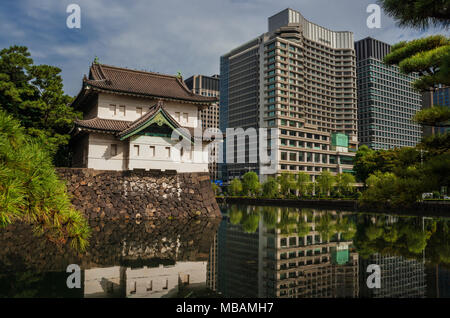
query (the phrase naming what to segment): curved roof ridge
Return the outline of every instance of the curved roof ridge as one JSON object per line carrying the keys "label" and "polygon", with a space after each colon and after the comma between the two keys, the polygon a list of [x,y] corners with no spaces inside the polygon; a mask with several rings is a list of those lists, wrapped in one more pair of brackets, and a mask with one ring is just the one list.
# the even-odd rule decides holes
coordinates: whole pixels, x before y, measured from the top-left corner
{"label": "curved roof ridge", "polygon": [[124,122],[129,123],[133,122],[128,120],[112,119],[103,118],[97,117],[93,117],[95,118],[85,119],[75,119],[74,122],[77,123],[84,123],[95,122],[99,120],[105,121],[118,122]]}
{"label": "curved roof ridge", "polygon": [[112,65],[98,63],[99,66],[101,66],[119,71],[130,72],[140,73],[143,74],[147,74],[164,77],[169,78],[179,78],[175,75],[165,74],[156,72],[139,70],[125,67],[120,67]]}

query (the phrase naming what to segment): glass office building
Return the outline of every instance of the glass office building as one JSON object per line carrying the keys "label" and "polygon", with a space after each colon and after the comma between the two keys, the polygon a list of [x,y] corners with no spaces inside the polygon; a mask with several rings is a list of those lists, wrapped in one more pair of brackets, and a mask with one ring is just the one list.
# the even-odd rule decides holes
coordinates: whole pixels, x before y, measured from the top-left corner
{"label": "glass office building", "polygon": [[[221,111],[225,114],[221,119],[221,128],[276,128],[279,136],[269,146],[271,154],[275,153],[276,163],[276,173],[263,173],[264,166],[260,162],[230,163],[227,158],[227,171],[229,180],[238,177],[251,170],[257,172],[263,181],[269,175],[276,176],[283,172],[297,173],[302,171],[310,175],[313,179],[325,170],[334,174],[341,172],[352,172],[352,165],[357,147],[356,67],[353,33],[346,31],[332,31],[307,20],[296,10],[286,9],[268,18],[268,32],[232,50],[221,57]],[[259,149],[260,145],[255,146],[247,143],[245,148]],[[244,158],[248,159],[247,151]]]}
{"label": "glass office building", "polygon": [[414,74],[410,75],[402,74],[397,66],[390,66],[383,63],[383,59],[390,51],[390,45],[369,37],[355,43],[357,66],[358,104],[358,137],[360,145],[364,144],[373,149],[391,149],[397,147],[411,147],[416,145],[421,139],[422,134],[421,125],[414,123],[411,119],[416,112],[421,109],[421,94],[413,89],[411,84],[418,76]]}

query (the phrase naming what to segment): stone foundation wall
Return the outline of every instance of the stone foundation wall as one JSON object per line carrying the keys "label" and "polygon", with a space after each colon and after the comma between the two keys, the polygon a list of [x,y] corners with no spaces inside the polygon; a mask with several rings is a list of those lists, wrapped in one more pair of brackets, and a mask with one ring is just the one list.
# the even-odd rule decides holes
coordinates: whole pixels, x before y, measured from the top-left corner
{"label": "stone foundation wall", "polygon": [[133,219],[167,217],[181,218],[204,217],[220,217],[220,211],[214,195],[208,173],[180,173],[165,171],[104,171],[82,168],[57,168],[60,177],[67,182],[67,189],[72,198],[72,202],[76,209],[82,212],[89,218],[129,218]]}

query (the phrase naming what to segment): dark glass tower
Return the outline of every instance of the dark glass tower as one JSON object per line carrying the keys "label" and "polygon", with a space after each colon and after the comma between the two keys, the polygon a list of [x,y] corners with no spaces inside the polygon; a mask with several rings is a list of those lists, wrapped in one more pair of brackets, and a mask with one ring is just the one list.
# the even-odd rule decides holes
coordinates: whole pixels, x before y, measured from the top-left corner
{"label": "dark glass tower", "polygon": [[421,94],[412,88],[411,84],[418,76],[401,74],[397,66],[388,66],[381,61],[390,52],[391,46],[378,40],[369,37],[355,42],[355,46],[357,62],[358,108],[358,137],[360,145],[364,144],[373,149],[388,149],[396,147],[414,146],[420,141],[422,133],[421,126],[411,121],[412,116],[421,108]]}

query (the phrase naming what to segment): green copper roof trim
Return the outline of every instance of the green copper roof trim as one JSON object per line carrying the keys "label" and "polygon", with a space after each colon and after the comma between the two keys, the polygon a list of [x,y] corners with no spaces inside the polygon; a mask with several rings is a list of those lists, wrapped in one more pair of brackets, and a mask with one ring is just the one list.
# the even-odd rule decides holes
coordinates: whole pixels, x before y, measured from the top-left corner
{"label": "green copper roof trim", "polygon": [[191,140],[192,144],[193,143],[192,138],[192,136],[187,136],[184,131],[184,130],[179,131],[177,126],[176,128],[171,122],[171,120],[166,116],[164,111],[160,108],[147,122],[135,130],[120,138],[121,141],[126,139],[136,134],[150,126],[155,123],[160,126],[165,125],[169,126],[172,130],[176,130],[179,134],[186,138]]}

